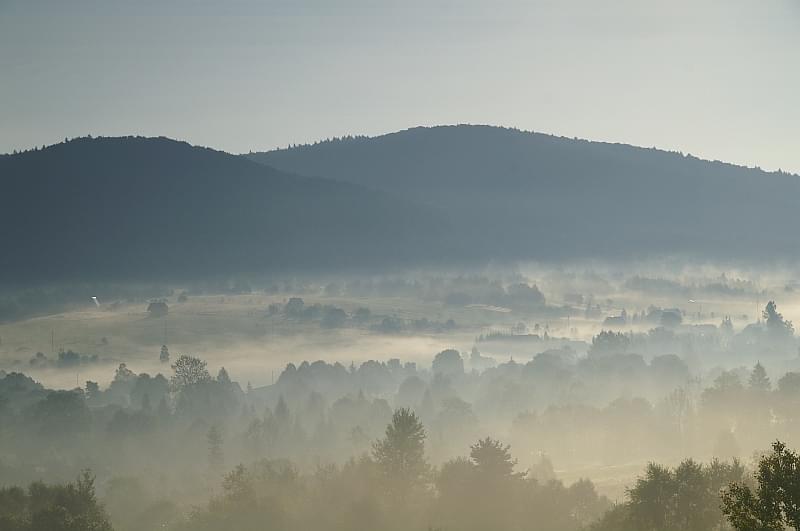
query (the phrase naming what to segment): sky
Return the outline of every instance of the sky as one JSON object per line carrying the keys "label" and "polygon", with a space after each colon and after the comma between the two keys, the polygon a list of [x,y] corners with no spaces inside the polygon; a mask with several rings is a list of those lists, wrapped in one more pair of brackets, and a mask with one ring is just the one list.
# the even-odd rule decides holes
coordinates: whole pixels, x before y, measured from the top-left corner
{"label": "sky", "polygon": [[241,0],[0,0],[0,153],[54,143],[67,137],[128,135],[167,136],[236,153],[264,150],[350,134],[375,135],[421,125],[476,123],[508,126],[553,134],[676,150],[706,158],[800,173],[800,0],[538,0],[520,1]]}

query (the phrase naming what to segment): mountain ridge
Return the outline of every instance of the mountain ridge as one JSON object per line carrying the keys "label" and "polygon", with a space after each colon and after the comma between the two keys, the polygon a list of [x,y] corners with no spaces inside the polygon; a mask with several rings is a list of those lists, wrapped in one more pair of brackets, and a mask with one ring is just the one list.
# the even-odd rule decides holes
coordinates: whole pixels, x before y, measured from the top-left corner
{"label": "mountain ridge", "polygon": [[[714,258],[742,258],[742,241],[747,259],[763,253],[794,254],[786,245],[796,246],[797,238],[785,226],[800,221],[794,211],[794,202],[800,198],[800,178],[796,175],[744,167],[651,148],[596,142],[489,126],[462,125],[415,128],[376,137],[357,138],[247,155],[253,160],[305,175],[323,175],[403,196],[417,202],[448,211],[482,215],[492,223],[468,223],[468,230],[481,240],[496,243],[484,245],[480,252],[518,258],[628,257],[634,255],[685,253]],[[775,218],[771,225],[760,216],[768,213]]]}
{"label": "mountain ridge", "polygon": [[166,277],[311,268],[326,264],[345,267],[403,260],[404,254],[423,260],[433,255],[425,234],[436,235],[438,222],[434,213],[391,196],[355,185],[328,179],[291,175],[231,154],[160,137],[105,137],[77,139],[45,148],[0,158],[0,182],[10,199],[0,211],[0,245],[15,252],[0,255],[0,272],[17,279]]}
{"label": "mountain ridge", "polygon": [[769,174],[782,174],[795,176],[800,178],[800,173],[782,170],[766,170],[758,166],[750,166],[723,160],[698,156],[691,153],[678,150],[620,142],[593,139],[575,136],[571,137],[557,134],[508,126],[504,126],[481,123],[455,123],[428,126],[423,125],[372,135],[360,134],[326,138],[310,142],[291,144],[286,147],[279,147],[262,151],[251,151],[247,153],[239,153],[238,155],[248,157],[257,156],[268,153],[289,151],[297,149],[312,148],[320,145],[352,142],[354,143],[389,138],[404,134],[427,130],[455,128],[464,127],[493,129],[512,132],[524,135],[531,135],[569,141],[582,142],[604,146],[626,148],[630,148],[634,150],[655,151],[666,154],[670,154],[697,160],[703,162],[718,163],[734,168],[756,170]]}
{"label": "mountain ridge", "polygon": [[292,149],[242,156],[163,137],[82,137],[47,147],[0,157],[0,184],[5,192],[0,215],[0,247],[0,271],[7,279],[26,280],[165,278],[285,271],[359,269],[378,271],[396,267],[525,260],[626,259],[678,254],[714,259],[796,258],[800,240],[792,229],[800,220],[795,207],[800,196],[800,178],[792,173],[762,171],[649,148],[586,141],[487,126],[420,127],[386,135],[320,143]]}

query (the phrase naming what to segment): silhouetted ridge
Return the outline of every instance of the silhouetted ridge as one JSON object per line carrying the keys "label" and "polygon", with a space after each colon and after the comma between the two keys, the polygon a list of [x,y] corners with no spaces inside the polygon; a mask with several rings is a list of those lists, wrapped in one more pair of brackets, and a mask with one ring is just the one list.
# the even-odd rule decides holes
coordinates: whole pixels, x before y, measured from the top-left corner
{"label": "silhouetted ridge", "polygon": [[800,196],[800,177],[779,172],[771,173],[659,150],[565,138],[496,127],[459,125],[412,129],[373,138],[356,137],[249,155],[251,159],[300,174],[326,176],[401,195],[419,203],[443,209],[473,237],[475,252],[484,256],[530,257],[539,258],[631,255],[680,252],[716,258],[759,256],[763,253],[796,256],[798,239],[792,227],[800,220],[795,206]]}
{"label": "silhouetted ridge", "polygon": [[375,266],[407,260],[431,258],[433,246],[430,242],[440,228],[434,215],[409,203],[352,184],[323,179],[292,176],[236,156],[163,138],[115,138],[79,139],[37,150],[0,158],[0,180],[6,201],[0,212],[0,239],[4,251],[0,257],[0,271],[10,279],[51,280],[62,278],[180,277],[217,273],[346,266]]}

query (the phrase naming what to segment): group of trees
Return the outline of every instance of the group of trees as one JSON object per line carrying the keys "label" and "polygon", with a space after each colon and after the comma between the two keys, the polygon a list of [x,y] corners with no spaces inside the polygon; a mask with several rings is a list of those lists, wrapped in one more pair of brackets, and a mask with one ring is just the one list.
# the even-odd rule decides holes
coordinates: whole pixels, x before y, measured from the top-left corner
{"label": "group of trees", "polygon": [[78,308],[89,308],[94,307],[93,301],[87,297],[87,293],[95,294],[100,300],[124,301],[130,303],[140,303],[154,297],[164,297],[173,294],[168,287],[154,285],[142,286],[127,284],[88,284],[76,282],[62,285],[9,290],[4,286],[0,286],[0,322],[10,322],[47,313],[57,313]]}
{"label": "group of trees", "polygon": [[56,359],[51,359],[41,352],[37,352],[29,361],[30,367],[43,368],[72,369],[84,365],[95,364],[99,362],[99,357],[95,354],[89,355],[85,354],[81,354],[70,349],[65,351],[63,349],[58,352]]}
{"label": "group of trees", "polygon": [[604,330],[593,337],[588,349],[588,356],[600,356],[626,354],[637,354],[649,358],[666,354],[679,354],[687,358],[694,358],[695,365],[709,367],[717,363],[727,366],[740,363],[749,363],[755,358],[772,361],[789,359],[796,357],[799,344],[794,336],[794,325],[779,312],[775,301],[769,301],[765,306],[757,322],[750,323],[735,332],[731,316],[723,316],[718,326],[701,323],[681,326],[682,312],[677,309],[663,309],[652,306],[630,319],[624,308],[619,315],[608,317],[603,324]]}
{"label": "group of trees", "polygon": [[[712,461],[707,466],[688,459],[673,468],[651,463],[628,490],[625,502],[612,506],[607,498],[598,495],[591,481],[582,479],[567,487],[557,480],[540,481],[530,473],[518,472],[509,446],[487,436],[470,446],[469,457],[456,457],[437,467],[429,465],[425,451],[426,430],[413,410],[397,409],[381,438],[373,443],[371,450],[340,465],[320,465],[312,472],[302,473],[290,460],[260,459],[246,466],[239,464],[223,477],[221,493],[183,515],[165,508],[163,499],[146,514],[138,507],[137,484],[126,480],[112,480],[109,492],[109,503],[128,518],[121,519],[118,529],[194,531],[282,529],[287,530],[456,529],[464,531],[542,529],[557,531],[704,531],[708,530],[777,531],[800,528],[800,456],[778,441],[773,444],[772,452],[761,457],[752,477],[736,459],[731,462]],[[86,470],[73,482],[49,485],[35,481],[26,490],[18,487],[0,488],[0,529],[11,531],[112,531],[111,519],[96,495],[94,477]]]}
{"label": "group of trees", "polygon": [[94,477],[87,471],[80,475],[76,481],[63,484],[48,485],[42,482],[34,482],[26,489],[15,487],[0,488],[0,528],[4,531],[111,531],[112,527],[108,515],[97,499],[95,492]]}
{"label": "group of trees", "polygon": [[784,443],[777,441],[772,445],[772,452],[762,457],[758,463],[754,482],[738,482],[730,484],[722,493],[722,510],[736,531],[779,531],[787,528],[800,529],[800,457],[796,452],[789,450]]}
{"label": "group of trees", "polygon": [[647,466],[643,475],[628,489],[626,502],[616,506],[591,527],[592,531],[705,531],[726,528],[727,520],[721,508],[720,491],[732,484],[745,481],[746,473],[744,468],[736,459],[729,463],[714,460],[706,466],[688,458],[672,469],[652,462]]}
{"label": "group of trees", "polygon": [[653,463],[648,465],[644,473],[627,492],[627,501],[615,506],[590,527],[590,531],[695,531],[718,530],[753,531],[782,531],[786,529],[800,529],[800,457],[779,440],[772,444],[772,451],[760,457],[754,474],[749,474],[737,459],[729,463],[714,460],[706,466],[689,459],[673,469]]}
{"label": "group of trees", "polygon": [[[188,355],[174,356],[169,375],[138,373],[121,363],[107,388],[88,381],[84,389],[51,391],[19,373],[0,374],[0,476],[6,484],[25,484],[41,476],[64,482],[89,465],[99,476],[101,497],[118,478],[138,478],[138,493],[166,487],[177,501],[201,499],[235,463],[249,463],[234,477],[235,498],[253,490],[281,491],[275,482],[289,481],[308,505],[330,503],[318,486],[326,480],[338,490],[361,489],[361,501],[387,529],[403,515],[392,503],[400,499],[419,518],[418,525],[472,530],[491,525],[484,515],[512,530],[547,513],[552,529],[576,529],[600,514],[607,504],[587,482],[563,486],[538,456],[546,455],[561,468],[621,464],[658,458],[674,463],[687,454],[701,459],[742,457],[778,438],[791,438],[799,433],[800,373],[788,372],[773,383],[761,363],[749,370],[718,371],[710,385],[691,378],[686,364],[676,356],[659,356],[646,363],[639,355],[607,352],[576,360],[568,350],[543,352],[527,363],[507,362],[477,372],[467,368],[482,356],[476,351],[468,360],[452,348],[435,355],[430,370],[396,360],[345,365],[321,362],[288,365],[274,385],[243,391],[223,367],[213,376],[205,361]],[[629,529],[645,529],[651,519],[673,529],[724,525],[715,491],[732,481],[748,486],[740,466],[712,460],[707,466],[689,460],[674,468],[652,467],[631,490],[631,499],[607,515],[605,523],[624,517]],[[155,506],[158,501],[139,494],[141,512],[132,515],[122,502],[108,504],[114,521],[143,521],[141,513],[166,515],[161,520],[180,521],[179,506]],[[289,502],[269,518],[289,518],[297,528],[311,525]],[[196,517],[221,518],[218,509],[232,503],[227,489]],[[705,500],[707,512],[683,521],[685,499]],[[758,491],[749,486],[734,517],[748,507],[758,509]],[[515,462],[508,446],[484,437],[487,432],[510,443],[521,462]],[[265,511],[274,511],[274,498],[260,499]],[[655,510],[662,493],[673,502]],[[135,497],[115,486],[116,499]],[[637,390],[648,391],[653,400],[637,396]],[[338,514],[338,521],[351,523],[346,514]]]}
{"label": "group of trees", "polygon": [[426,429],[412,410],[402,408],[395,411],[382,437],[374,442],[370,452],[337,465],[322,466],[303,474],[290,462],[283,460],[260,460],[246,467],[239,465],[224,478],[222,492],[176,527],[181,530],[198,531],[225,529],[249,530],[264,529],[265,525],[287,530],[300,529],[336,530],[407,529],[512,530],[528,528],[533,522],[539,528],[557,531],[582,529],[610,507],[608,500],[598,495],[590,481],[582,480],[568,487],[555,480],[543,483],[516,471],[509,446],[486,436],[471,446],[469,456],[454,458],[437,467],[430,465],[425,452]]}
{"label": "group of trees", "polygon": [[302,323],[318,323],[320,327],[330,329],[341,328],[349,325],[359,327],[369,326],[370,330],[377,332],[390,334],[408,331],[418,332],[441,332],[454,329],[457,325],[451,318],[444,322],[432,321],[426,318],[412,319],[403,319],[393,315],[383,316],[373,315],[369,308],[360,307],[348,314],[344,309],[333,305],[307,304],[301,297],[291,297],[285,304],[271,303],[267,309],[267,314],[271,317],[281,316],[286,320]]}
{"label": "group of trees", "polygon": [[[296,297],[300,296],[353,297],[357,298],[378,297],[412,297],[423,300],[441,302],[449,306],[463,306],[476,303],[513,308],[525,313],[539,313],[553,309],[547,307],[545,297],[537,285],[518,273],[506,279],[497,279],[479,275],[442,276],[438,275],[418,275],[412,278],[386,276],[373,278],[359,278],[346,281],[333,281],[323,285],[305,284],[296,280],[287,280],[268,287],[265,291],[273,295],[282,293]],[[279,312],[281,305],[277,305],[272,312]]]}
{"label": "group of trees", "polygon": [[[149,454],[141,443],[183,447],[182,452],[209,462],[207,436],[213,426],[222,438],[219,449],[229,463],[241,460],[289,458],[304,468],[320,460],[339,463],[364,450],[389,419],[393,408],[412,407],[428,427],[428,455],[438,465],[453,457],[483,433],[496,433],[517,448],[524,469],[534,466],[542,453],[563,468],[601,463],[611,465],[658,457],[676,460],[689,454],[703,459],[745,456],[776,438],[790,438],[800,431],[797,406],[800,402],[800,373],[788,372],[773,384],[760,363],[750,371],[722,371],[706,386],[690,377],[687,366],[676,356],[660,356],[647,363],[634,354],[595,356],[572,362],[568,351],[546,351],[525,364],[509,361],[476,373],[467,371],[464,357],[455,350],[444,350],[434,358],[430,371],[398,360],[347,366],[322,362],[288,365],[273,386],[244,390],[222,369],[213,377],[204,361],[188,356],[175,356],[171,376],[138,374],[122,363],[107,389],[91,381],[81,390],[50,391],[17,372],[0,379],[0,448],[17,459],[6,462],[23,482],[34,478],[32,463],[61,470],[59,477],[65,480],[80,469],[81,448],[99,446],[94,458],[107,461],[110,470],[125,470],[138,461],[159,462],[158,454]],[[130,457],[116,460],[106,446],[110,443],[130,445]],[[36,457],[39,449],[59,448],[60,464]],[[48,436],[29,445],[25,437]],[[77,462],[64,469],[64,455]]]}

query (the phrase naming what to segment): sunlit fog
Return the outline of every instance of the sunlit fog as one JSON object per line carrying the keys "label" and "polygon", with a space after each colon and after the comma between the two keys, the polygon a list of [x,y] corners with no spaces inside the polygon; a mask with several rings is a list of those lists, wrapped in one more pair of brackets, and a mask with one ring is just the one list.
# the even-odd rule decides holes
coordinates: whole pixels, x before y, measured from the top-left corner
{"label": "sunlit fog", "polygon": [[777,531],[800,528],[800,238],[800,183],[796,128],[798,6],[786,2],[615,3],[538,1],[489,3],[233,2],[38,3],[0,2],[0,109],[0,531]]}

